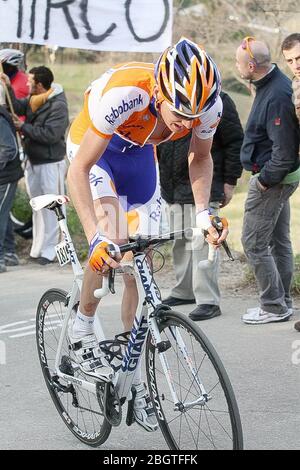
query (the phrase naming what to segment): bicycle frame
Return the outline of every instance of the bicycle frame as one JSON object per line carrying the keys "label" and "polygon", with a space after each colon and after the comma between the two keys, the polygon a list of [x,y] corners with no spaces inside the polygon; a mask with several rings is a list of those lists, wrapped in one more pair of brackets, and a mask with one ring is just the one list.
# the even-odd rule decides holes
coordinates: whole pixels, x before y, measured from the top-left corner
{"label": "bicycle frame", "polygon": [[[77,379],[67,374],[61,372],[59,367],[62,355],[63,343],[64,339],[67,334],[68,323],[71,316],[73,307],[79,299],[80,293],[82,286],[83,274],[83,270],[76,253],[72,239],[67,226],[66,220],[64,216],[59,216],[56,212],[60,229],[62,233],[70,256],[71,264],[74,275],[73,285],[68,298],[68,304],[67,313],[63,321],[55,362],[55,371],[58,377],[80,386],[90,392],[96,394],[96,385],[88,381]],[[100,330],[100,334],[104,339],[104,333]]]}
{"label": "bicycle frame", "polygon": [[[135,277],[137,284],[139,302],[129,340],[122,362],[120,370],[115,375],[112,382],[122,404],[131,397],[131,388],[137,368],[141,359],[146,338],[149,330],[153,341],[156,346],[162,342],[155,315],[161,304],[161,294],[155,281],[145,253],[134,253],[133,266],[121,268],[118,272],[129,273]],[[75,384],[96,395],[96,384],[85,380],[76,378],[60,371],[60,365],[64,339],[67,334],[68,323],[72,313],[72,308],[79,299],[83,277],[83,269],[78,259],[66,221],[60,208],[55,210],[62,233],[69,253],[74,276],[73,286],[68,297],[68,308],[62,326],[55,362],[55,372],[61,379]],[[180,351],[203,395],[197,399],[197,403],[207,401],[208,397],[203,386],[198,377],[180,333],[174,327],[170,330],[176,337]],[[164,352],[160,352],[159,356],[174,402],[175,409],[178,409],[179,401],[172,380],[171,370]],[[94,327],[97,340],[102,341],[106,339],[100,320],[96,313]],[[99,289],[97,297],[101,298],[109,293],[107,277],[103,277],[103,287]]]}

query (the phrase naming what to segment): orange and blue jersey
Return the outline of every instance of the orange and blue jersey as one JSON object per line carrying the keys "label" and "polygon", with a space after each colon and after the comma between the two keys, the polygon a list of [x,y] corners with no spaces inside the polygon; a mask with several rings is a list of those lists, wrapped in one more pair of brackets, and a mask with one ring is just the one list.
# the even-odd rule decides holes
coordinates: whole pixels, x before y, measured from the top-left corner
{"label": "orange and blue jersey", "polygon": [[[110,139],[109,143],[104,153],[90,172],[90,184],[93,200],[104,197],[117,197],[125,211],[132,217],[134,227],[139,233],[148,234],[157,234],[159,230],[161,203],[159,184],[158,169],[154,146],[148,143],[156,127],[158,119],[155,107],[154,88],[156,84],[154,76],[154,64],[130,62],[113,67],[92,83],[85,93],[83,108],[72,124],[68,138],[68,158],[73,159],[87,130],[90,129],[104,139]],[[220,97],[209,110],[193,122],[193,130],[200,139],[207,139],[213,136],[222,113],[222,103]],[[191,130],[186,129],[179,133],[171,134],[165,139],[158,139],[158,143],[164,140],[175,140],[187,134]]]}
{"label": "orange and blue jersey", "polygon": [[[70,135],[72,142],[79,144],[87,129],[90,128],[102,138],[109,139],[115,134],[135,145],[143,146],[151,136],[157,124],[157,116],[153,94],[155,84],[154,71],[154,64],[131,62],[113,67],[105,73],[86,90],[85,96],[84,107],[71,126]],[[193,122],[193,127],[197,136],[201,139],[206,139],[213,136],[222,112],[222,102],[220,97],[211,109]],[[191,131],[187,129],[179,133],[173,134],[168,138],[173,140],[184,136]]]}

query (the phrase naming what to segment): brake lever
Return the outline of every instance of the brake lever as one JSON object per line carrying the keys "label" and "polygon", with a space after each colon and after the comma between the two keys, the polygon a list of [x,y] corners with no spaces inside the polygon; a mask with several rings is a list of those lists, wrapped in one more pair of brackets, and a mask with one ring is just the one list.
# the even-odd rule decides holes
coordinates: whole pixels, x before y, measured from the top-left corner
{"label": "brake lever", "polygon": [[108,285],[109,289],[112,294],[115,294],[114,282],[115,278],[115,269],[110,269],[109,272],[109,276]]}
{"label": "brake lever", "polygon": [[[222,221],[220,217],[216,216],[214,216],[211,221],[212,225],[217,231],[219,235],[222,233],[223,227]],[[228,257],[231,261],[234,261],[234,259],[227,242],[225,239],[222,243],[222,245]],[[205,237],[208,235],[208,231],[205,230],[204,233]]]}
{"label": "brake lever", "polygon": [[[114,282],[115,280],[115,269],[111,269],[109,270],[108,279],[108,285],[109,289],[112,294],[115,294]],[[109,243],[108,248],[108,253],[110,257],[115,258],[117,254],[117,253],[113,245]]]}

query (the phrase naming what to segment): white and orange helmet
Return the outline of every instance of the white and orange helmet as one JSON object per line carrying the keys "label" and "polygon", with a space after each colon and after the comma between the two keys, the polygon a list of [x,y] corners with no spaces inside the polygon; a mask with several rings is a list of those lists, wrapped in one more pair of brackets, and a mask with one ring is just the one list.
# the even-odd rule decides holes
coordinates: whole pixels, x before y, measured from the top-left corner
{"label": "white and orange helmet", "polygon": [[163,52],[158,61],[155,68],[155,76],[159,89],[161,97],[167,101],[170,105],[171,109],[185,117],[192,118],[197,118],[211,107],[216,101],[219,95],[221,87],[221,81],[220,74],[216,65],[209,55],[199,46],[185,38],[181,38],[174,46],[167,49]]}

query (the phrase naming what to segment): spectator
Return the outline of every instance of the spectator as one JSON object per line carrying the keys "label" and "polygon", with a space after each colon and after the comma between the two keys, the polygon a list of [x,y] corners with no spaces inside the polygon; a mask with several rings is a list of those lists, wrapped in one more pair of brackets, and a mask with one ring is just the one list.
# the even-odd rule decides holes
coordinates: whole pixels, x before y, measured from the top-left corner
{"label": "spectator", "polygon": [[242,78],[252,81],[256,89],[256,94],[246,126],[241,155],[242,164],[245,169],[252,172],[245,207],[242,240],[244,250],[250,264],[253,268],[260,290],[260,306],[248,310],[241,319],[247,324],[258,324],[288,320],[293,313],[290,289],[293,272],[293,255],[290,237],[290,212],[289,199],[298,186],[300,173],[298,153],[299,145],[299,128],[291,98],[292,94],[291,82],[279,69],[276,64],[271,63],[270,52],[266,44],[251,37],[246,37],[238,48],[236,54],[236,64]]}
{"label": "spectator", "polygon": [[2,65],[3,71],[9,78],[15,95],[17,99],[27,98],[30,92],[27,75],[22,69],[23,66],[25,68],[24,58],[24,54],[20,51],[15,49],[2,49],[0,52],[0,61]]}
{"label": "spectator", "polygon": [[[295,33],[288,36],[283,42],[281,48],[284,57],[290,69],[293,74],[293,89],[294,93],[293,99],[295,107],[295,111],[298,119],[299,125],[300,127],[300,33]],[[300,331],[300,321],[297,321],[294,326],[297,331]]]}
{"label": "spectator", "polygon": [[5,106],[5,94],[3,86],[0,84],[0,172],[0,273],[6,272],[6,265],[15,265],[18,260],[15,251],[15,244],[11,221],[9,216],[16,190],[18,181],[23,175],[23,173],[18,155],[18,148],[16,140],[16,134],[13,121]]}
{"label": "spectator", "polygon": [[[28,84],[28,78],[26,74],[22,69],[25,69],[25,64],[24,55],[21,51],[14,49],[2,49],[0,52],[0,60],[4,73],[9,76],[16,98],[24,98],[28,97],[30,91]],[[6,239],[10,239],[13,227],[9,218],[7,229],[8,231]],[[13,256],[15,257],[6,262],[12,265],[18,265],[19,261],[17,255]],[[18,233],[23,237],[23,228],[18,230]],[[30,217],[30,221],[26,222],[26,226],[32,224],[32,221]],[[25,121],[25,116],[20,116],[21,120]],[[24,157],[20,153],[19,158]],[[17,231],[14,229],[15,233]]]}
{"label": "spectator", "polygon": [[[211,264],[200,262],[208,259],[208,244],[200,239],[200,245],[191,247],[187,239],[175,239],[173,246],[173,264],[176,276],[176,284],[171,293],[164,303],[170,306],[189,304],[196,302],[197,306],[189,315],[194,321],[209,319],[221,315],[220,304],[220,293],[218,283],[219,261],[219,252]],[[226,93],[220,92],[223,103],[223,115],[215,134],[211,151],[214,163],[214,171],[210,201],[210,210],[212,215],[217,215],[220,207],[226,206],[231,200],[237,180],[241,175],[240,150],[243,139],[243,131],[235,105],[231,98]],[[195,226],[195,208],[193,195],[189,177],[188,164],[188,152],[190,140],[190,135],[178,140],[161,144],[157,149],[160,169],[160,177],[162,196],[168,204],[172,230],[181,230],[185,227]]]}
{"label": "spectator", "polygon": [[[10,86],[10,81],[6,75],[2,73],[2,78],[6,83],[10,91],[14,108],[18,115],[26,114],[26,120],[24,124],[16,115],[14,122],[16,129],[21,130],[24,137],[24,148],[29,160],[26,165],[25,176],[28,193],[31,198],[40,195],[50,193],[60,193],[64,191],[64,181],[66,166],[64,159],[65,153],[65,132],[68,125],[68,111],[66,99],[61,85],[53,83],[54,78],[51,70],[43,66],[32,68],[29,73],[30,98],[17,100]],[[40,264],[44,265],[52,262],[55,257],[55,246],[58,242],[59,233],[55,215],[47,209],[33,213],[33,239],[30,256]]]}
{"label": "spectator", "polygon": [[283,42],[281,48],[284,57],[290,69],[293,74],[293,90],[294,94],[293,99],[295,106],[295,111],[300,125],[300,33],[293,33],[286,38]]}

